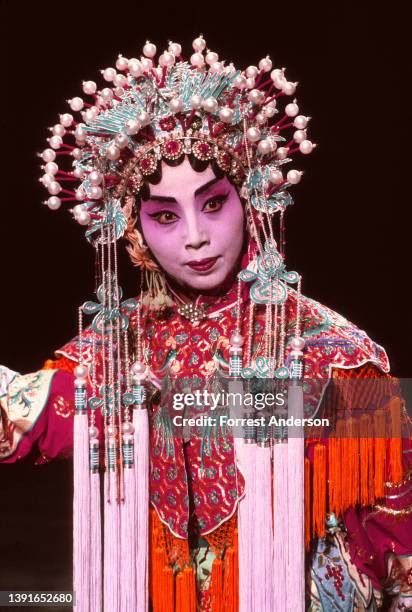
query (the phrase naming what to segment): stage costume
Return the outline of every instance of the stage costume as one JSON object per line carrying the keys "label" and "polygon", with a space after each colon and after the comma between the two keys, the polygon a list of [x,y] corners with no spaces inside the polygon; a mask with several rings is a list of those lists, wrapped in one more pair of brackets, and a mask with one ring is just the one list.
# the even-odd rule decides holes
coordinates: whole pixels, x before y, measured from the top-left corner
{"label": "stage costume", "polygon": [[[82,200],[72,211],[95,247],[100,277],[96,301],[86,302],[79,310],[79,333],[36,373],[23,375],[1,368],[1,417],[0,460],[5,463],[27,458],[42,463],[73,454],[74,462],[74,584],[79,612],[136,610],[189,611],[376,610],[388,596],[394,611],[412,608],[412,452],[410,428],[397,380],[391,377],[385,351],[358,328],[330,309],[302,295],[300,275],[286,270],[284,259],[284,212],[292,202],[288,188],[300,180],[300,171],[281,172],[294,153],[310,153],[315,146],[306,138],[307,121],[293,100],[281,115],[277,104],[297,88],[267,58],[243,72],[221,62],[199,36],[189,63],[182,60],[180,44],[172,43],[155,64],[156,48],[147,42],[142,60],[119,58],[115,68],[102,73],[113,86],[98,91],[92,80],[83,83],[84,92],[94,100],[93,105],[73,97],[70,108],[83,114],[81,125],[68,114],[62,115],[42,156],[46,163],[43,181],[51,196],[46,203],[55,210],[65,201]],[[173,280],[165,276],[145,244],[137,219],[140,192],[163,158],[172,161],[191,155],[201,162],[213,163],[236,184],[245,206],[248,233],[237,278],[229,289],[212,296],[200,293],[191,301]],[[273,381],[288,393],[288,416],[328,416],[332,426],[327,432],[323,426],[293,435],[282,427],[251,425],[236,434],[222,426],[175,428],[172,390],[214,389],[219,383],[240,394],[253,387],[254,381]],[[126,237],[132,261],[140,268],[142,291],[137,297],[123,301],[118,280],[117,241]],[[54,162],[58,153],[74,157],[73,170],[63,170]],[[210,414],[206,401],[189,410],[191,416]],[[82,182],[73,192],[61,187],[64,179]],[[83,315],[94,315],[93,323],[84,329]],[[100,477],[103,481],[103,517],[100,505]],[[282,134],[289,128],[296,129],[288,141]],[[74,136],[76,146],[64,142]]]}

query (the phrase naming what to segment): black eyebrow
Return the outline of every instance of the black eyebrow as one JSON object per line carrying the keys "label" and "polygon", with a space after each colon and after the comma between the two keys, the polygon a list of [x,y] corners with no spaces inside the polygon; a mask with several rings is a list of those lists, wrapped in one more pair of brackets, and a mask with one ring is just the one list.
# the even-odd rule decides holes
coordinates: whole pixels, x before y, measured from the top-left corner
{"label": "black eyebrow", "polygon": [[194,195],[197,196],[201,194],[210,188],[214,184],[222,179],[222,177],[215,177],[215,178],[206,183],[202,186],[200,187],[196,190]]}
{"label": "black eyebrow", "polygon": [[176,203],[176,199],[175,198],[170,196],[154,195],[150,195],[149,200],[152,200],[160,202],[165,202]]}
{"label": "black eyebrow", "polygon": [[[223,177],[216,177],[209,181],[200,187],[196,190],[194,195],[196,197],[206,191],[217,182],[223,179]],[[176,198],[170,196],[154,195],[151,194],[149,199],[155,201],[160,202],[177,203]]]}

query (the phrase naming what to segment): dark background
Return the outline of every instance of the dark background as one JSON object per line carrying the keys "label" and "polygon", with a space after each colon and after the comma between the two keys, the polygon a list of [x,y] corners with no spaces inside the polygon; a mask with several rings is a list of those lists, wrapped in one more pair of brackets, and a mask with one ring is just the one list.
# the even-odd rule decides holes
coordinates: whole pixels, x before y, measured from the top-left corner
{"label": "dark background", "polygon": [[[34,371],[76,332],[76,307],[93,296],[93,254],[80,228],[63,209],[53,212],[41,205],[46,191],[38,184],[39,162],[35,154],[45,148],[46,127],[58,122],[58,114],[69,110],[65,100],[81,93],[81,80],[99,80],[98,69],[113,65],[119,51],[127,57],[138,56],[147,37],[163,51],[169,39],[182,43],[184,56],[190,56],[192,39],[202,31],[210,48],[241,68],[256,63],[269,52],[276,67],[286,66],[289,80],[301,82],[296,95],[304,114],[312,116],[309,135],[319,148],[298,164],[307,171],[301,184],[294,189],[295,206],[287,213],[287,266],[303,275],[303,293],[333,308],[357,324],[387,349],[394,374],[405,377],[412,375],[410,363],[411,325],[409,297],[411,204],[409,194],[409,171],[401,168],[409,147],[410,116],[407,93],[409,68],[405,63],[407,38],[402,31],[406,18],[394,3],[384,11],[369,3],[248,3],[249,8],[236,3],[120,2],[106,4],[99,2],[38,2],[31,4],[1,2],[2,159],[1,166],[1,322],[0,363],[21,372]],[[1,467],[0,535],[1,551],[0,588],[71,588],[71,470],[68,461],[45,466],[9,465]],[[134,272],[123,257],[122,284],[129,296],[136,292]]]}

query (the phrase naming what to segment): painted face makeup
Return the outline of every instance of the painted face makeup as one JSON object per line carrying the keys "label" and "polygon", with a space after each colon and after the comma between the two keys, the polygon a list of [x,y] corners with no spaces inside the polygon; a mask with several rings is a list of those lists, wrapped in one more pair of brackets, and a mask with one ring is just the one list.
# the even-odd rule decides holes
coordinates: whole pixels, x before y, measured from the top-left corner
{"label": "painted face makeup", "polygon": [[213,291],[224,285],[233,274],[240,258],[244,236],[244,214],[242,204],[235,188],[226,177],[218,179],[210,166],[202,172],[195,171],[187,158],[178,167],[172,167],[162,162],[162,180],[156,185],[150,185],[150,199],[141,202],[140,217],[142,229],[146,244],[164,271],[184,288],[200,291]]}

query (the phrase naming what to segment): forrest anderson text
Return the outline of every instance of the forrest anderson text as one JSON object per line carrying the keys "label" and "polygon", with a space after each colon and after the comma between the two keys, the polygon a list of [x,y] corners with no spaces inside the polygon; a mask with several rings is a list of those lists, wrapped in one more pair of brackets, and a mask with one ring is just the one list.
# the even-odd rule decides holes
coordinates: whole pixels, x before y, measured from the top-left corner
{"label": "forrest anderson text", "polygon": [[231,417],[228,415],[218,415],[214,416],[206,415],[201,415],[197,417],[187,418],[180,415],[173,416],[173,424],[178,427],[211,427],[216,425],[234,427],[257,427],[261,426],[296,427],[315,426],[313,427],[325,426],[329,426],[329,419],[303,418],[300,419],[293,416],[285,417],[278,417],[273,415],[268,418],[264,416],[254,417]]}

